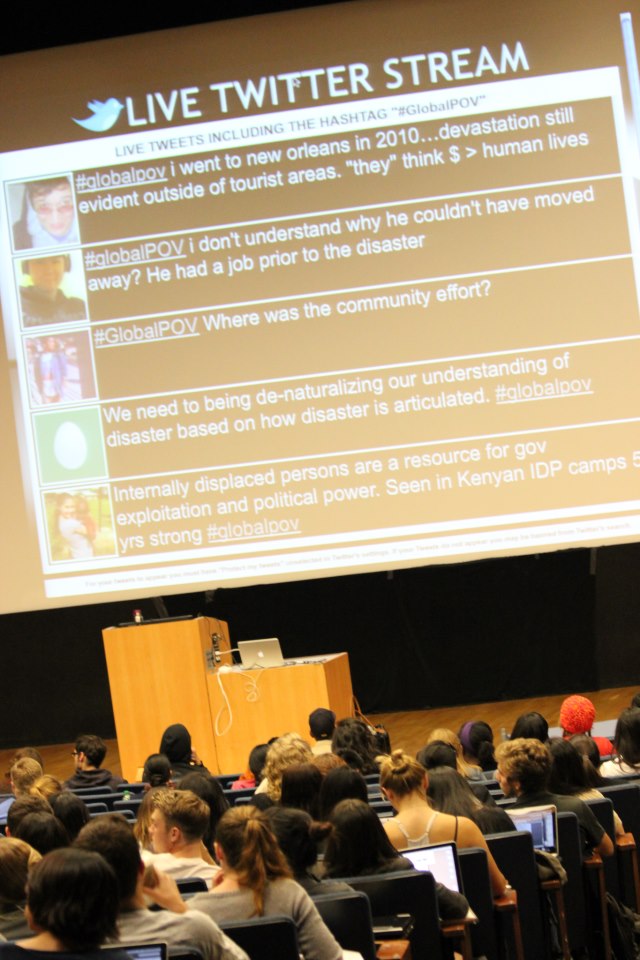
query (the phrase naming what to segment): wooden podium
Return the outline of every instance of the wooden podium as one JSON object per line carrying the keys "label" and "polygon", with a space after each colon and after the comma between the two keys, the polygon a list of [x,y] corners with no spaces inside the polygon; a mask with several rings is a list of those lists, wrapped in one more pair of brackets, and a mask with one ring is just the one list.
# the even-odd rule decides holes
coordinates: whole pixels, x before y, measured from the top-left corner
{"label": "wooden podium", "polygon": [[231,658],[227,623],[215,619],[201,618],[105,628],[103,638],[123,777],[133,782],[148,755],[157,752],[163,730],[172,723],[183,723],[191,733],[193,745],[206,767],[213,773],[233,773],[245,770],[251,747],[274,736],[295,730],[308,739],[308,715],[315,707],[330,707],[339,718],[352,715],[352,691],[347,653],[310,658],[290,666],[251,670],[229,669]]}
{"label": "wooden podium", "polygon": [[207,676],[214,729],[214,735],[220,772],[239,772],[246,769],[249,753],[252,747],[273,737],[294,731],[309,740],[308,716],[315,707],[327,707],[333,710],[338,719],[353,715],[353,697],[347,653],[341,653],[324,657],[311,657],[289,666],[216,672]]}

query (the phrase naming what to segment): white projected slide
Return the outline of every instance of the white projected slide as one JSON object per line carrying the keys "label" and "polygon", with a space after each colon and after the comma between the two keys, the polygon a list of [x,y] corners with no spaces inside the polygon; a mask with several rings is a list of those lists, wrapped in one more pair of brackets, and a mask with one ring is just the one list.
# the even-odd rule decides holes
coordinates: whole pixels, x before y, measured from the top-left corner
{"label": "white projected slide", "polygon": [[4,332],[5,527],[21,558],[5,581],[0,610],[187,590],[191,585],[242,584],[633,540],[640,536],[640,358],[638,188],[640,166],[634,102],[639,102],[634,36],[640,29],[639,4],[602,0],[506,4],[384,0],[327,7],[5,58],[0,64],[1,289]]}

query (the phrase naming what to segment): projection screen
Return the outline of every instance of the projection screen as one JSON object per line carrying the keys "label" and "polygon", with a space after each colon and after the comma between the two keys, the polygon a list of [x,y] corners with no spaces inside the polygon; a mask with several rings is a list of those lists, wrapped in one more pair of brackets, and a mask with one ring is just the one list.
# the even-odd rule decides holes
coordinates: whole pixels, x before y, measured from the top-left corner
{"label": "projection screen", "polygon": [[527,4],[426,0],[377,0],[336,5],[5,57],[0,62],[0,178],[3,446],[4,611],[423,564],[636,540],[640,534],[639,91],[635,37],[640,30],[638,0],[532,0]]}

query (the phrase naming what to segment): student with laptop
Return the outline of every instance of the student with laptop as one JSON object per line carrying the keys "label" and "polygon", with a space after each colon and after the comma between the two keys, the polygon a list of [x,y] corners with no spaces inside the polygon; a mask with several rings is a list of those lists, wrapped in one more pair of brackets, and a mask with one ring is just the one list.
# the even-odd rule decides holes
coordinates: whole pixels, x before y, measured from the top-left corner
{"label": "student with laptop", "polygon": [[393,846],[401,852],[433,843],[454,841],[458,847],[481,847],[487,854],[491,885],[495,898],[507,894],[511,889],[506,879],[499,869],[489,850],[485,839],[477,825],[465,817],[453,816],[433,810],[427,796],[428,774],[421,764],[400,750],[396,750],[389,756],[382,758],[380,765],[380,782],[382,791],[398,812],[395,817],[384,821],[383,826]]}
{"label": "student with laptop", "polygon": [[[390,842],[375,811],[365,802],[355,799],[346,799],[337,804],[330,816],[332,828],[328,838],[323,864],[324,874],[330,878],[346,878],[390,873],[415,868],[410,858],[399,853]],[[467,915],[469,906],[464,896],[455,889],[451,889],[435,877],[440,918],[448,920],[461,919]],[[451,886],[455,887],[455,876],[449,876]],[[423,868],[433,872],[430,865]]]}
{"label": "student with laptop", "polygon": [[551,754],[548,746],[535,739],[518,738],[499,744],[496,749],[497,769],[497,780],[505,796],[516,798],[512,809],[550,805],[554,805],[559,812],[567,811],[576,813],[586,851],[594,850],[602,856],[611,856],[614,851],[613,843],[587,805],[577,797],[551,793],[548,786],[551,769]]}

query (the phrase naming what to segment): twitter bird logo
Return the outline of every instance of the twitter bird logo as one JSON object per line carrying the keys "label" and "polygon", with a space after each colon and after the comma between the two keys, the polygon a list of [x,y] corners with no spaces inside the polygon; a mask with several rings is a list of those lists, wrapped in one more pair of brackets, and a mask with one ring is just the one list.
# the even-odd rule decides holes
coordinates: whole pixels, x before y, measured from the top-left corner
{"label": "twitter bird logo", "polygon": [[74,122],[86,129],[95,132],[104,132],[110,129],[115,124],[124,105],[115,98],[111,97],[105,103],[95,99],[87,104],[88,109],[92,112],[93,116],[80,120],[72,118]]}

